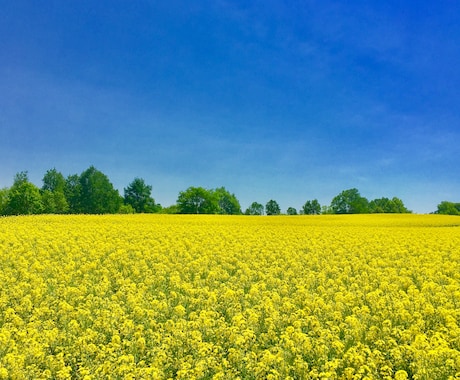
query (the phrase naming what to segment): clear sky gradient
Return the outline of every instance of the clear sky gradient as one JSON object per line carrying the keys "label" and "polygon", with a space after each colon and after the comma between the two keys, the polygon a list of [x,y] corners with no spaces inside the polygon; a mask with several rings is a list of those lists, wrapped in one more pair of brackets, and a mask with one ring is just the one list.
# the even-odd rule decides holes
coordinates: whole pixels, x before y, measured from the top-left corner
{"label": "clear sky gradient", "polygon": [[37,187],[47,169],[55,168],[65,175],[80,173],[92,164],[107,175],[120,192],[137,176],[153,186],[153,198],[164,206],[174,204],[180,191],[194,185],[209,188],[224,186],[240,200],[243,210],[254,201],[264,204],[271,199],[277,200],[284,212],[290,206],[299,209],[307,200],[316,199],[326,205],[343,190],[355,187],[368,199],[397,196],[416,213],[432,212],[441,200],[460,202],[460,3],[456,1],[329,1],[266,1],[193,1],[49,0],[41,1],[7,0],[0,3],[0,187],[11,186],[15,172],[26,170]]}

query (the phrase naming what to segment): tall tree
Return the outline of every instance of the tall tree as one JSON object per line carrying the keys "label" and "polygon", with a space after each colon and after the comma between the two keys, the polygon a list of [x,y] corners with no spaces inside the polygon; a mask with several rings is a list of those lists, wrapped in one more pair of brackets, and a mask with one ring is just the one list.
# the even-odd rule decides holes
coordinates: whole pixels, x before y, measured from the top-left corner
{"label": "tall tree", "polygon": [[271,201],[268,201],[265,207],[265,211],[267,215],[279,215],[281,211],[281,210],[278,203],[274,200],[269,200]]}
{"label": "tall tree", "polygon": [[391,200],[392,208],[393,212],[398,213],[411,213],[412,211],[408,209],[407,209],[402,200],[396,197],[393,197]]}
{"label": "tall tree", "polygon": [[180,192],[177,200],[177,204],[179,213],[188,214],[213,214],[218,212],[218,207],[217,200],[212,191],[207,190],[202,187],[189,187],[187,190]]}
{"label": "tall tree", "polygon": [[69,206],[69,213],[75,214],[76,213],[81,213],[82,209],[80,204],[81,196],[81,190],[80,177],[77,173],[72,175],[69,175],[66,179],[64,190],[64,193]]}
{"label": "tall tree", "polygon": [[45,174],[42,180],[43,181],[43,185],[41,189],[44,191],[48,190],[52,192],[60,191],[64,192],[66,182],[64,177],[62,173],[58,172],[55,168],[48,170]]}
{"label": "tall tree", "polygon": [[221,187],[214,190],[213,189],[213,193],[217,201],[218,209],[218,214],[223,214],[232,215],[241,214],[241,207],[239,202],[235,195],[228,192],[225,187]]}
{"label": "tall tree", "polygon": [[29,182],[28,175],[28,171],[23,171],[16,173],[14,178],[13,187],[16,187],[21,185],[21,184]]}
{"label": "tall tree", "polygon": [[122,199],[117,190],[113,186],[106,175],[92,166],[80,174],[79,181],[81,190],[80,197],[80,205],[82,213],[93,214],[117,213],[122,203]]}
{"label": "tall tree", "polygon": [[28,180],[28,175],[26,171],[16,174],[13,186],[9,189],[7,202],[5,208],[5,213],[9,215],[40,214],[43,210],[43,204],[39,189]]}
{"label": "tall tree", "polygon": [[149,213],[157,211],[157,208],[154,200],[151,196],[152,186],[146,184],[142,178],[135,178],[124,190],[124,203],[132,206],[136,213]]}
{"label": "tall tree", "polygon": [[42,198],[44,206],[44,213],[58,213],[60,214],[65,213],[69,210],[69,205],[66,198],[65,193],[66,181],[63,175],[55,169],[51,169],[46,172],[43,178],[43,185],[41,189]]}
{"label": "tall tree", "polygon": [[246,209],[245,214],[248,215],[263,215],[264,213],[264,206],[261,204],[257,202],[254,202]]}
{"label": "tall tree", "polygon": [[338,214],[345,214],[368,213],[368,200],[360,195],[359,191],[355,188],[351,189],[342,191],[340,194],[333,198],[331,205],[331,209],[333,213]]}
{"label": "tall tree", "polygon": [[302,210],[303,208],[303,213],[307,215],[316,215],[321,214],[321,206],[317,199],[313,199],[315,200],[309,200],[303,205]]}

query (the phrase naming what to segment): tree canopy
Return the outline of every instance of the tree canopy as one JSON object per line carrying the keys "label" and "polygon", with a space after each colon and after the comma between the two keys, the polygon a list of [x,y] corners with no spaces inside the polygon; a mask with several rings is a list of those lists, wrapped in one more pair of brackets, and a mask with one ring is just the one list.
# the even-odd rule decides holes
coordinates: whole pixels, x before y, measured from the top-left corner
{"label": "tree canopy", "polygon": [[43,212],[43,202],[38,188],[28,180],[28,175],[26,171],[16,174],[13,185],[8,191],[6,203],[4,207],[4,214],[9,215],[39,214]]}
{"label": "tree canopy", "polygon": [[404,206],[403,201],[396,197],[394,197],[391,199],[384,197],[370,201],[368,205],[370,213],[409,213],[410,211]]}
{"label": "tree canopy", "polygon": [[106,175],[92,166],[81,174],[79,179],[80,191],[80,200],[79,204],[81,213],[92,214],[96,214],[117,213],[122,203],[122,199],[111,183]]}
{"label": "tree canopy", "polygon": [[303,205],[302,209],[304,214],[309,215],[316,215],[321,214],[321,206],[317,199],[313,199],[315,200],[309,200]]}
{"label": "tree canopy", "polygon": [[180,192],[177,201],[178,209],[179,213],[188,214],[210,214],[217,213],[218,207],[216,200],[212,192],[202,187],[190,187],[186,190]]}
{"label": "tree canopy", "polygon": [[292,207],[288,207],[287,212],[286,210],[287,215],[296,215],[298,214],[296,208]]}
{"label": "tree canopy", "polygon": [[55,213],[59,214],[66,213],[69,209],[69,205],[67,200],[65,194],[66,181],[63,175],[55,169],[51,169],[46,172],[43,178],[43,185],[41,191],[42,199],[45,213]]}
{"label": "tree canopy", "polygon": [[438,204],[436,213],[440,214],[453,215],[460,215],[460,203],[456,203],[447,201],[443,201],[439,204]]}
{"label": "tree canopy", "polygon": [[342,191],[341,193],[334,197],[331,203],[331,210],[336,214],[348,214],[365,213],[369,211],[367,199],[361,196],[359,192],[355,187],[351,189]]}
{"label": "tree canopy", "polygon": [[224,186],[211,191],[214,196],[217,203],[218,212],[219,214],[234,215],[241,214],[241,207],[239,202],[235,195],[227,191]]}
{"label": "tree canopy", "polygon": [[189,187],[187,190],[180,192],[177,200],[177,204],[179,213],[190,214],[225,214],[230,215],[241,214],[241,209],[240,204],[235,195],[230,193],[223,187],[215,189],[206,189],[202,187]]}
{"label": "tree canopy", "polygon": [[264,206],[261,204],[257,202],[254,202],[246,209],[245,214],[248,215],[259,215],[259,216],[264,214]]}
{"label": "tree canopy", "polygon": [[267,215],[279,215],[281,212],[280,206],[279,205],[274,199],[268,201],[265,207],[265,211]]}
{"label": "tree canopy", "polygon": [[134,211],[138,213],[148,213],[157,211],[157,206],[154,200],[151,195],[152,186],[146,184],[144,180],[136,177],[124,190],[124,201],[126,205],[131,205]]}

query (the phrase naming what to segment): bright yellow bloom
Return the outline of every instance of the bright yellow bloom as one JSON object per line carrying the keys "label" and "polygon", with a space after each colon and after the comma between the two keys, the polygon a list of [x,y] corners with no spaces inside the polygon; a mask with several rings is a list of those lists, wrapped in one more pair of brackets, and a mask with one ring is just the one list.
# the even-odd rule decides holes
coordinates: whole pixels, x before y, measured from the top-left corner
{"label": "bright yellow bloom", "polygon": [[291,378],[372,379],[421,379],[456,378],[460,372],[460,223],[459,217],[436,215],[353,215],[278,217],[168,215],[42,216],[0,218],[0,379],[136,378],[157,379],[287,379]]}

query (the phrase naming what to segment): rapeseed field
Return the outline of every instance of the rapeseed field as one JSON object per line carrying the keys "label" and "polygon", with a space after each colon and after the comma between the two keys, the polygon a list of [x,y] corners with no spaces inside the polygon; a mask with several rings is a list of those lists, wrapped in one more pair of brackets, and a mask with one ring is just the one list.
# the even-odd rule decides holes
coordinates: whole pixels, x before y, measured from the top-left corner
{"label": "rapeseed field", "polygon": [[460,379],[460,217],[438,215],[351,215],[276,217],[173,215],[67,216],[0,217],[0,379],[428,379]]}

